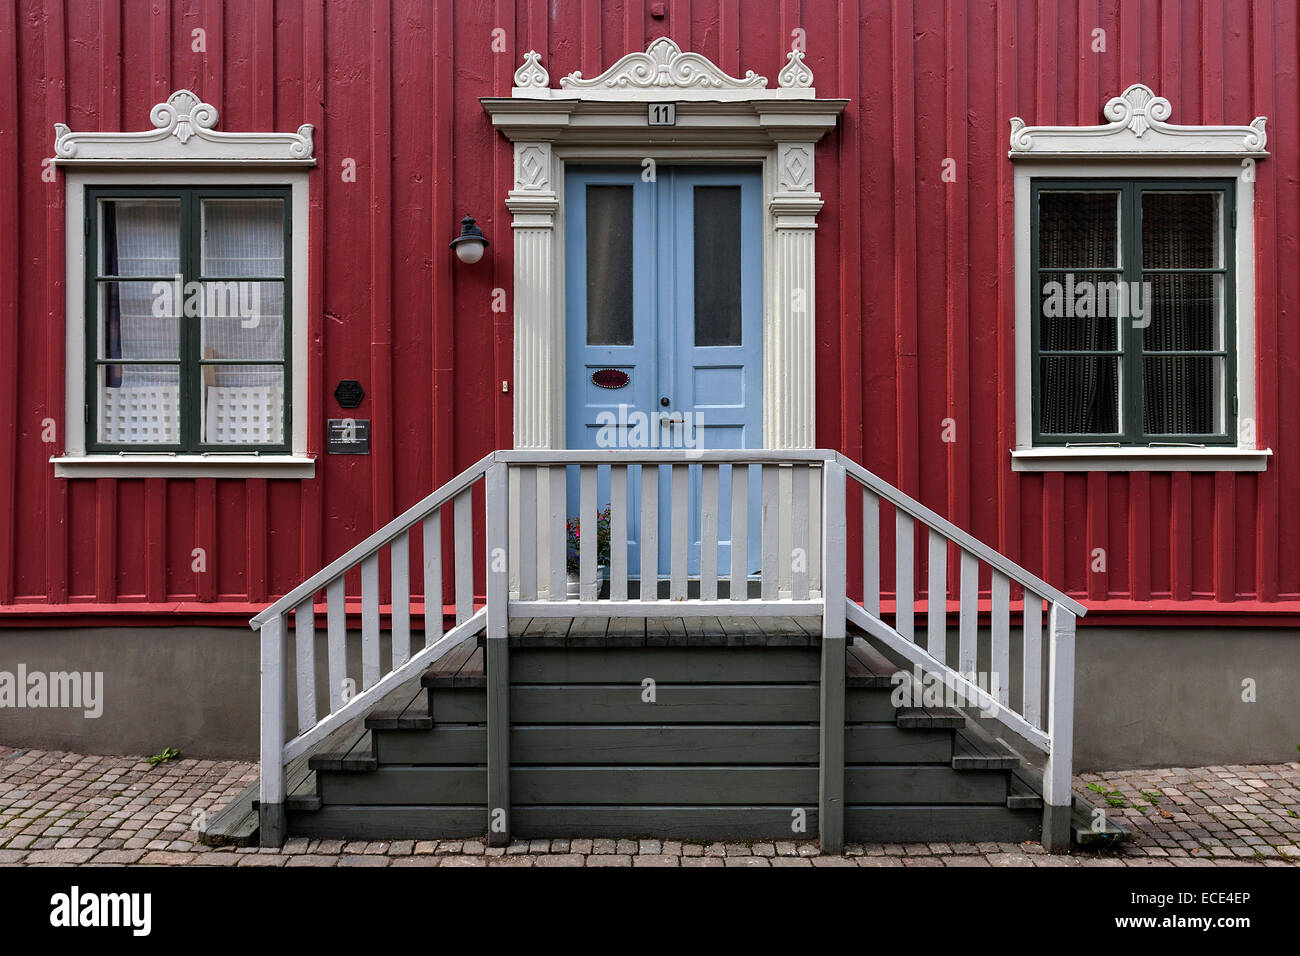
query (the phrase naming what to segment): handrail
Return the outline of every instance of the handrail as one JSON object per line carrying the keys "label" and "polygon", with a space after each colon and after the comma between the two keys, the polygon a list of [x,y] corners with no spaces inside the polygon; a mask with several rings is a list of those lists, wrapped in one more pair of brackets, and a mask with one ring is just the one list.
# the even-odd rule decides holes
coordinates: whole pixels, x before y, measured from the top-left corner
{"label": "handrail", "polygon": [[250,620],[250,627],[258,628],[280,614],[288,612],[319,591],[341,574],[349,570],[412,527],[432,511],[444,504],[484,475],[487,467],[495,458],[496,453],[490,453],[375,532]]}
{"label": "handrail", "polygon": [[684,448],[652,448],[648,449],[521,449],[496,452],[496,460],[509,464],[566,465],[586,464],[591,465],[639,463],[684,464],[769,464],[822,463],[836,459],[837,452],[825,449],[706,449]]}
{"label": "handrail", "polygon": [[1062,605],[1079,617],[1086,615],[1087,608],[1067,595],[1021,567],[898,489],[889,484],[859,464],[839,453],[835,453],[837,459],[857,481],[967,551],[1034,593]]}

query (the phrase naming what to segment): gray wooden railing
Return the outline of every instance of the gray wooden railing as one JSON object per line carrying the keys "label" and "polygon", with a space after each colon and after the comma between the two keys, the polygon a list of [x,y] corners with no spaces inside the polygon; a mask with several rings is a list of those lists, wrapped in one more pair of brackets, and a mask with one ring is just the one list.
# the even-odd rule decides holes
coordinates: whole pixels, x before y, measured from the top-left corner
{"label": "gray wooden railing", "polygon": [[[826,450],[517,450],[490,454],[256,616],[251,623],[261,633],[261,840],[275,846],[284,839],[284,766],[475,632],[486,631],[489,840],[504,844],[510,833],[508,635],[510,617],[821,616],[822,622],[821,793],[819,817],[823,847],[832,852],[843,840],[844,671],[847,624],[852,622],[1019,734],[1048,754],[1044,780],[1044,841],[1054,850],[1068,844],[1072,739],[1074,620],[1085,608],[842,455]],[[582,526],[592,528],[600,507],[597,488],[609,488],[610,552],[608,588],[597,579],[597,536],[579,535],[579,595],[567,597],[567,517],[571,480]],[[847,478],[862,490],[863,603],[847,598]],[[361,588],[361,688],[351,695],[346,663],[345,577],[358,570]],[[881,513],[894,511],[896,568],[893,624],[886,623],[880,589]],[[929,579],[925,646],[915,634],[914,544],[917,524],[928,529]],[[411,654],[411,530],[421,525],[425,647]],[[1017,708],[1009,697],[1011,585],[1023,589],[1023,680]],[[975,675],[979,605],[979,567],[990,566],[991,683]],[[443,509],[452,505],[455,625],[442,632]],[[326,596],[329,700],[316,699],[315,602],[322,591]],[[948,550],[959,555],[958,649],[956,665],[947,663]],[[381,665],[381,560],[390,560],[390,668]],[[640,490],[640,574],[628,573],[631,488]],[[482,541],[484,607],[475,607],[475,538]],[[289,738],[286,704],[293,675],[297,734]],[[294,668],[286,667],[286,621],[294,618]],[[1048,657],[1042,657],[1041,612],[1050,603]],[[721,539],[723,489],[730,501],[730,541]],[[752,535],[762,559],[755,575],[745,561]],[[480,479],[484,485],[482,519],[476,520],[472,494]],[[724,575],[719,561],[723,546],[739,558]],[[658,541],[660,513],[669,515],[666,549]],[[750,527],[750,495],[760,502],[758,522]],[[697,549],[698,574],[688,574],[691,549]],[[692,468],[698,469],[698,494],[689,494]],[[661,550],[667,550],[667,567],[658,567]],[[1046,663],[1046,699],[1040,678]]]}

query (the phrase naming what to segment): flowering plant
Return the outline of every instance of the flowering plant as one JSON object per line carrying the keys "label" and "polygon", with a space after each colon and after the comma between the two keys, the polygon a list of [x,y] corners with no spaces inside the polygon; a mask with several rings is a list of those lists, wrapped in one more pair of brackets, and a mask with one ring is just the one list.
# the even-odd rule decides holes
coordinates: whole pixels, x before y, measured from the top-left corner
{"label": "flowering plant", "polygon": [[[611,509],[608,505],[603,511],[596,513],[596,562],[598,566],[603,565],[608,566],[610,558],[610,531]],[[567,520],[567,542],[566,565],[568,573],[576,574],[580,572],[580,546],[581,520],[575,517]]]}

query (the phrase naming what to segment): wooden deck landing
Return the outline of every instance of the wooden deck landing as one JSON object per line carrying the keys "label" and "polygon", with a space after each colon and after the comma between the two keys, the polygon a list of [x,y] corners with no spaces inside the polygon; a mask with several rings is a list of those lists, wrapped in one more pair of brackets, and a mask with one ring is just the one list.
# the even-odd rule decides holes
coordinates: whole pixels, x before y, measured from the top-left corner
{"label": "wooden deck landing", "polygon": [[536,648],[625,647],[807,647],[820,641],[821,619],[817,617],[736,617],[585,617],[511,618],[508,643],[513,647]]}

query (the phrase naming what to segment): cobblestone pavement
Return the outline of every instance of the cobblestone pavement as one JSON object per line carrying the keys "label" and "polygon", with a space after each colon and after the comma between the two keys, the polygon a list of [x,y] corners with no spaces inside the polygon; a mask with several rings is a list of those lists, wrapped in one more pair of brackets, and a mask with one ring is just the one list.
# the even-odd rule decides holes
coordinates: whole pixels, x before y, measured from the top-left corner
{"label": "cobblestone pavement", "polygon": [[814,842],[722,843],[597,839],[519,841],[506,848],[486,848],[482,841],[357,841],[292,839],[281,849],[211,848],[198,844],[195,826],[256,780],[256,765],[247,762],[175,759],[155,767],[142,758],[93,756],[0,747],[0,865],[75,864],[103,865],[378,866],[1076,866],[1290,866],[1300,862],[1300,763],[1108,772],[1075,777],[1075,791],[1135,832],[1134,843],[1103,852],[1078,851],[1068,856],[1050,856],[1036,843],[849,844],[843,856],[823,856]]}

